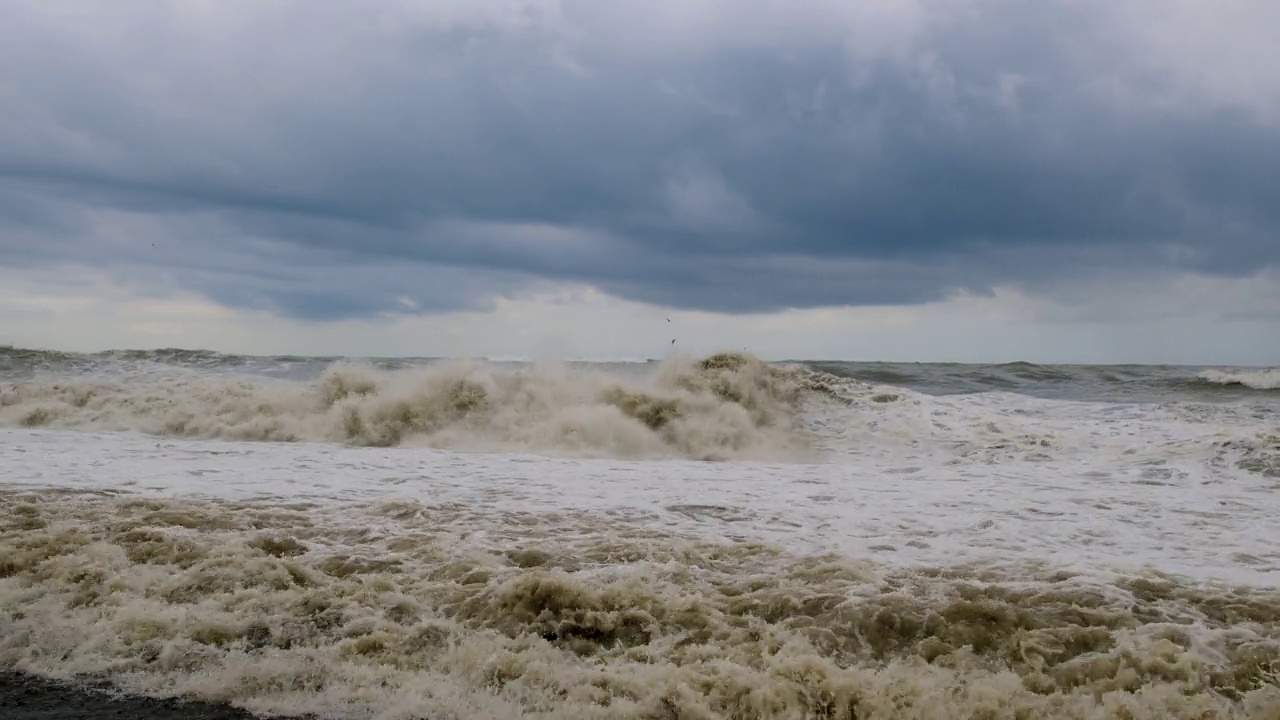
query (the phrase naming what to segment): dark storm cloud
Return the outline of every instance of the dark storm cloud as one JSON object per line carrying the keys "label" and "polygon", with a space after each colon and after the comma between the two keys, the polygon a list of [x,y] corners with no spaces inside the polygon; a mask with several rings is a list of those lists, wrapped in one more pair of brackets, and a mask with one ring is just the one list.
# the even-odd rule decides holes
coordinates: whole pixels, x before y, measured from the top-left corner
{"label": "dark storm cloud", "polygon": [[753,7],[712,4],[701,26],[661,2],[641,17],[632,6],[493,1],[457,4],[388,2],[369,14],[304,3],[210,7],[201,12],[163,3],[81,4],[81,15],[18,3],[0,42],[0,260],[6,264],[81,262],[128,271],[141,263],[219,302],[309,319],[348,318],[379,312],[483,306],[488,298],[550,281],[583,281],[623,297],[681,307],[735,311],[830,305],[923,302],[960,288],[981,293],[1002,282],[1027,285],[1119,266],[1245,275],[1280,262],[1280,131],[1266,104],[1186,93],[1178,68],[1160,68],[1099,9],[1065,3],[921,3],[904,19],[841,14],[832,6],[798,3],[788,15],[751,19]]}

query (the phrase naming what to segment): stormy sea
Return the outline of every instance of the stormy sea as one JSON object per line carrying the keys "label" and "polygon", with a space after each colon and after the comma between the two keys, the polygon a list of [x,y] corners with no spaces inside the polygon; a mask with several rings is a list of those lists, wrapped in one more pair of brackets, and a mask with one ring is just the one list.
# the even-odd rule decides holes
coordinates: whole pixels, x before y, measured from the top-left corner
{"label": "stormy sea", "polygon": [[193,350],[125,351],[80,355],[2,347],[0,354],[0,716],[7,718],[308,716],[320,719],[457,720],[513,718],[939,720],[1066,718],[1280,718],[1280,370],[1252,368],[769,362],[741,353],[604,363],[233,356]]}

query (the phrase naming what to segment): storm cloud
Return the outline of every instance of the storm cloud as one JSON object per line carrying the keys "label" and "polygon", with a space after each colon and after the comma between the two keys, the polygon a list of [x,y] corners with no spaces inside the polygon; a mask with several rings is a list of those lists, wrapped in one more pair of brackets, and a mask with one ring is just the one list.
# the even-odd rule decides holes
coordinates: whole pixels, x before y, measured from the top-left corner
{"label": "storm cloud", "polygon": [[32,2],[7,2],[0,42],[0,263],[20,267],[78,263],[109,269],[127,282],[191,289],[219,303],[312,320],[483,307],[494,298],[561,282],[585,283],[617,297],[679,308],[733,312],[848,305],[912,304],[1009,285],[1029,289],[1120,271],[1140,275],[1169,271],[1244,278],[1280,265],[1280,58],[1264,27],[1280,27],[1275,3],[1238,1],[1204,17],[1195,3],[1124,0],[1108,3],[929,0],[877,3],[661,0],[653,3],[494,0],[368,3]]}

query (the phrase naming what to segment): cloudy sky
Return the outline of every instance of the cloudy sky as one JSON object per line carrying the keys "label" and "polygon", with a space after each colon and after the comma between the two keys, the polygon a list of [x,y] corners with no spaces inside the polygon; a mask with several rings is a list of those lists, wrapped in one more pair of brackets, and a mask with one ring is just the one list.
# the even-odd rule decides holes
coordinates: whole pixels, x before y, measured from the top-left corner
{"label": "cloudy sky", "polygon": [[1260,0],[380,0],[318,3],[301,0],[0,0],[0,343],[68,349],[179,346],[266,353],[655,357],[671,352],[746,347],[768,358],[1280,364],[1280,2]]}

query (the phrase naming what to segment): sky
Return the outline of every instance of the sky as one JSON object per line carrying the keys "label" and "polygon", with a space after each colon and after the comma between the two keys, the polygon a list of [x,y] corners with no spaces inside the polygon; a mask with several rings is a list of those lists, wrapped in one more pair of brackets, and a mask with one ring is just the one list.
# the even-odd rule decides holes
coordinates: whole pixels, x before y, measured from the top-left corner
{"label": "sky", "polygon": [[0,5],[0,344],[73,350],[131,347],[197,347],[239,353],[597,358],[642,358],[743,348],[767,358],[1280,365],[1280,41],[1280,2],[1257,0],[416,0],[317,3],[300,0],[5,0]]}

